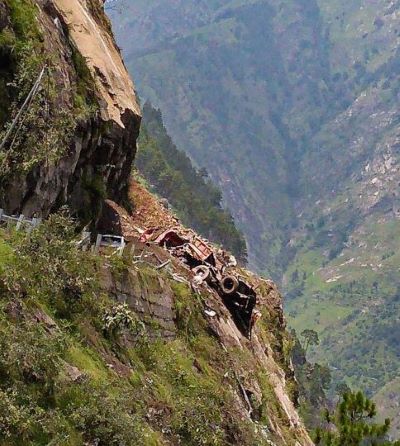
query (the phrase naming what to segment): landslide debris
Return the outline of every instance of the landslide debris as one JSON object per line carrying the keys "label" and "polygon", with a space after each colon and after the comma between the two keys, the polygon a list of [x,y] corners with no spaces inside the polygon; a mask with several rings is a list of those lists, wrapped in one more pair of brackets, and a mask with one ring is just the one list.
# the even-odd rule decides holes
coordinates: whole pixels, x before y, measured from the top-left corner
{"label": "landslide debris", "polygon": [[[11,228],[0,228],[0,373],[3,378],[0,387],[4,403],[0,408],[0,439],[11,445],[23,444],[34,445],[41,441],[72,445],[96,444],[191,445],[313,445],[295,409],[296,389],[289,353],[290,348],[282,310],[281,297],[273,283],[259,278],[242,269],[236,271],[257,291],[261,320],[253,328],[251,337],[243,333],[218,292],[206,283],[194,283],[194,272],[180,259],[158,244],[139,241],[144,232],[136,225],[146,223],[138,211],[132,215],[112,202],[107,203],[114,212],[113,224],[120,219],[122,228],[130,231],[130,241],[123,257],[114,256],[112,251],[103,251],[101,257],[79,249],[74,222],[65,214],[54,214],[30,232],[16,234]],[[165,215],[160,204],[152,198],[152,223],[157,215]],[[148,193],[137,185],[131,189],[145,197]]]}
{"label": "landslide debris", "polygon": [[[176,284],[179,288],[190,290],[190,298],[194,302],[183,305],[197,305],[209,333],[218,340],[218,349],[228,354],[237,388],[235,397],[238,401],[242,416],[257,423],[261,421],[260,413],[266,410],[270,421],[271,438],[275,438],[276,444],[292,444],[293,439],[287,440],[286,428],[303,445],[313,445],[305,430],[295,408],[296,386],[290,356],[288,352],[290,342],[286,329],[282,306],[282,299],[274,283],[256,276],[245,269],[233,265],[229,265],[229,274],[240,277],[257,293],[257,309],[261,317],[260,321],[252,327],[251,333],[243,329],[224,299],[219,289],[212,286],[205,280],[196,281],[196,272],[184,257],[177,255],[173,247],[168,249],[162,242],[164,235],[173,228],[173,234],[192,240],[200,240],[210,248],[217,259],[226,258],[226,253],[195,234],[193,230],[186,228],[163,206],[162,202],[149,193],[142,184],[132,180],[130,187],[130,197],[136,207],[131,215],[113,202],[108,202],[114,228],[119,227],[123,236],[131,242],[128,246],[128,265],[149,267]],[[175,305],[171,312],[171,304],[177,296],[171,298],[168,290],[163,296],[151,298],[148,305],[131,290],[129,285],[135,283],[135,273],[129,268],[122,281],[114,283],[108,275],[107,290],[119,299],[126,302],[151,325],[155,321],[160,326],[164,337],[172,339],[179,335],[181,329],[188,330],[187,319],[193,316]],[[285,429],[281,429],[279,420],[268,410],[272,408],[267,401],[271,397],[284,420]],[[268,382],[268,395],[263,388],[264,379]],[[196,330],[192,327],[189,331],[196,337]],[[182,325],[182,318],[187,321]]]}

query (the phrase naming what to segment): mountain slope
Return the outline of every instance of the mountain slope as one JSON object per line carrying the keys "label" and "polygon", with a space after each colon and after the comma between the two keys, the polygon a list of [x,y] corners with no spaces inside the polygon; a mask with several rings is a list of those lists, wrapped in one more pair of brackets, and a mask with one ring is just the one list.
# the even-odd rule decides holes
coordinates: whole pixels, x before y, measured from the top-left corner
{"label": "mountain slope", "polygon": [[[225,198],[248,242],[250,266],[260,271],[272,273],[282,284],[289,297],[287,306],[292,324],[298,329],[316,328],[323,342],[315,351],[315,358],[332,366],[336,382],[344,379],[354,386],[362,386],[371,395],[388,385],[399,372],[400,358],[393,336],[398,330],[398,274],[399,194],[399,117],[397,104],[399,91],[399,5],[397,1],[305,1],[301,0],[279,1],[162,2],[153,0],[143,8],[126,4],[123,16],[114,10],[111,16],[130,68],[136,72],[140,94],[161,108],[168,129],[177,141],[200,166],[205,166],[223,190]],[[145,42],[145,51],[136,46],[137,38]]]}
{"label": "mountain slope", "polygon": [[[289,357],[284,354],[288,340],[282,315],[281,298],[272,283],[248,275],[248,280],[259,284],[260,307],[265,319],[254,331],[252,341],[242,335],[220,297],[205,285],[194,289],[190,283],[194,274],[160,247],[139,244],[138,237],[133,239],[136,253],[150,260],[133,262],[130,248],[122,259],[104,250],[100,256],[78,250],[76,232],[71,219],[61,214],[55,214],[28,235],[0,229],[0,249],[8,254],[0,260],[0,365],[2,402],[0,406],[0,443],[8,446],[56,443],[71,446],[124,444],[129,446],[142,445],[242,445],[313,446],[288,395],[295,385]],[[161,271],[157,259],[168,260],[169,266]],[[137,224],[123,213],[125,224]],[[146,213],[151,214],[151,203],[148,199]],[[165,212],[153,197],[159,213]]]}
{"label": "mountain slope", "polygon": [[[0,68],[2,134],[0,184],[0,362],[0,444],[6,446],[58,444],[64,446],[154,445],[222,446],[239,445],[313,446],[296,410],[296,385],[290,359],[290,341],[285,328],[281,298],[274,284],[232,265],[232,274],[240,274],[257,291],[261,320],[253,330],[251,340],[222,295],[198,279],[176,252],[140,239],[145,229],[173,225],[195,237],[195,233],[180,226],[153,196],[130,178],[141,116],[130,81],[103,10],[103,0],[70,1],[0,0]],[[93,246],[100,228],[112,229],[130,241],[122,256],[116,255],[114,238],[111,246]],[[92,236],[82,238],[81,228],[90,221]],[[45,217],[34,229],[26,217]],[[14,228],[15,216],[4,221],[3,209],[6,215],[23,212]]]}
{"label": "mountain slope", "polygon": [[135,163],[140,173],[150,184],[151,189],[169,202],[177,212],[184,224],[193,228],[207,238],[216,243],[220,243],[224,248],[232,252],[242,264],[246,263],[246,245],[242,235],[236,228],[230,214],[222,208],[221,203],[222,198],[221,193],[216,186],[212,184],[205,169],[200,172],[193,167],[189,158],[185,153],[177,149],[165,128],[162,119],[161,113],[153,108],[150,104],[146,103],[143,108],[143,118],[139,148]]}
{"label": "mountain slope", "polygon": [[[296,168],[301,141],[292,139],[291,130],[300,129],[304,133],[308,133],[326,111],[322,106],[326,98],[329,62],[325,53],[316,4],[307,2],[297,5],[292,2],[280,2],[276,6],[267,1],[247,2],[182,2],[169,6],[153,0],[143,9],[127,4],[129,12],[123,17],[117,14],[114,21],[116,32],[124,46],[128,66],[136,75],[141,93],[163,111],[167,127],[179,147],[184,147],[199,166],[205,166],[213,179],[221,186],[227,204],[247,238],[250,264],[260,270],[271,272],[278,278],[287,259],[281,248],[286,245],[287,231],[293,224],[294,219],[291,191],[297,190]],[[145,49],[141,46],[136,47],[137,38],[146,40]],[[317,73],[321,73],[323,80],[314,82]],[[184,19],[174,7],[186,12]],[[167,113],[173,108],[176,113]]]}

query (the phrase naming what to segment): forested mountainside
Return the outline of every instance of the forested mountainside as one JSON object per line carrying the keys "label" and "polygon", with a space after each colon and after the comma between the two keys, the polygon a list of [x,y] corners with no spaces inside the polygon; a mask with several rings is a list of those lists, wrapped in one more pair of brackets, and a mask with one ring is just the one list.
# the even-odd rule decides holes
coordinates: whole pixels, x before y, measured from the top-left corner
{"label": "forested mountainside", "polygon": [[[280,8],[267,1],[213,2],[180,1],[167,4],[151,0],[143,8],[138,3],[122,2],[124,14],[119,16],[117,7],[113,26],[123,48],[128,67],[137,71],[137,83],[140,94],[162,109],[167,127],[178,145],[187,151],[199,166],[206,168],[224,191],[224,198],[248,240],[250,265],[279,277],[287,261],[285,257],[288,232],[296,217],[291,192],[298,189],[297,166],[301,138],[289,129],[300,129],[301,133],[308,134],[327,111],[324,105],[329,99],[326,84],[330,82],[328,56],[324,42],[319,42],[314,33],[324,33],[316,2],[279,2]],[[167,113],[171,107],[177,108],[174,114]],[[315,80],[323,74],[323,81]],[[297,136],[292,142],[291,134]]]}
{"label": "forested mountainside", "polygon": [[315,328],[322,342],[314,350],[315,359],[329,363],[336,381],[346,380],[350,385],[364,387],[395,418],[400,419],[398,382],[400,355],[397,341],[399,334],[399,233],[400,229],[399,166],[399,62],[400,4],[393,0],[315,0],[163,1],[131,2],[116,1],[110,14],[129,68],[135,73],[139,94],[161,109],[168,130],[179,147],[186,150],[199,167],[205,167],[221,188],[225,199],[248,243],[250,267],[270,273],[281,282],[288,295],[287,308],[292,325],[298,329]]}
{"label": "forested mountainside", "polygon": [[152,107],[150,103],[145,103],[143,107],[143,118],[139,142],[139,148],[135,163],[140,173],[148,183],[151,190],[168,200],[168,204],[172,205],[177,214],[187,226],[192,227],[205,237],[231,251],[241,263],[246,263],[246,244],[242,235],[236,228],[231,215],[221,207],[222,196],[220,190],[211,182],[205,169],[199,171],[195,169],[187,155],[176,147],[164,126],[161,113]]}
{"label": "forested mountainside", "polygon": [[[104,0],[0,0],[0,167],[0,446],[108,446],[113,445],[138,446],[229,446],[310,446],[314,445],[297,412],[298,394],[291,358],[292,341],[286,329],[281,297],[273,281],[260,278],[237,265],[229,253],[201,238],[192,230],[181,225],[132,175],[141,115],[132,84],[104,12]],[[225,288],[219,282],[229,278]],[[158,243],[159,231],[165,236]],[[204,265],[205,252],[210,263]],[[228,277],[213,276],[227,273]]]}

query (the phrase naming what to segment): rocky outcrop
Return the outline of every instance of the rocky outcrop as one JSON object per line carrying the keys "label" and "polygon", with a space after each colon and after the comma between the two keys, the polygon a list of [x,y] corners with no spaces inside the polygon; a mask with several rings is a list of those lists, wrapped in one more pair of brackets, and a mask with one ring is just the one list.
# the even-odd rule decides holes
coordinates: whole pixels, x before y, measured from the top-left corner
{"label": "rocky outcrop", "polygon": [[[100,111],[103,121],[112,121],[124,128],[126,124],[124,114],[129,111],[136,116],[140,116],[140,109],[136,100],[133,83],[126,69],[109,29],[105,16],[100,18],[92,13],[95,5],[89,1],[85,3],[78,0],[52,0],[61,23],[66,27],[71,42],[85,59],[93,75],[97,90],[99,101],[102,101]],[[103,22],[99,22],[101,18]]]}
{"label": "rocky outcrop", "polygon": [[[281,296],[272,282],[261,280],[249,275],[248,279],[258,283],[260,306],[264,320],[256,326],[250,340],[244,336],[235,323],[230,313],[216,292],[204,285],[197,292],[202,304],[202,318],[209,335],[216,337],[219,342],[222,355],[227,355],[234,384],[230,388],[238,417],[254,424],[254,429],[263,440],[267,439],[277,446],[314,446],[298,414],[289,392],[290,385],[295,386],[293,371],[290,360],[284,355],[285,334],[285,324],[281,303]],[[146,333],[153,339],[161,339],[167,343],[183,335],[179,331],[179,298],[176,287],[178,279],[181,284],[186,281],[188,287],[191,280],[191,272],[182,267],[172,257],[164,275],[155,267],[159,261],[169,256],[148,245],[144,249],[145,254],[139,262],[119,275],[108,268],[102,269],[102,282],[104,291],[118,302],[125,303],[136,313],[146,328]],[[122,342],[128,346],[136,340],[127,332]],[[144,251],[135,242],[136,255]],[[195,300],[195,295],[189,292],[186,298]],[[185,305],[192,306],[189,300]],[[267,388],[263,379],[267,380]]]}
{"label": "rocky outcrop", "polygon": [[[249,279],[259,284],[260,308],[263,314],[264,321],[257,325],[250,339],[244,336],[235,323],[230,313],[216,292],[204,285],[197,292],[202,302],[202,317],[210,335],[217,338],[220,344],[221,354],[226,354],[230,363],[230,373],[235,384],[231,387],[236,414],[254,425],[254,429],[263,440],[267,439],[277,446],[314,446],[298,414],[289,392],[290,385],[295,386],[293,370],[290,361],[284,354],[285,334],[285,323],[281,303],[281,296],[272,282],[261,280],[249,275]],[[146,331],[151,338],[161,338],[167,342],[179,337],[179,317],[176,286],[177,277],[181,282],[187,281],[188,287],[191,280],[191,273],[170,258],[171,265],[166,276],[149,266],[144,270],[141,262],[117,276],[109,269],[102,270],[102,281],[104,290],[118,302],[127,303],[145,325]],[[164,260],[169,254],[155,253],[152,247],[146,246],[144,259],[157,265],[158,259]],[[133,341],[127,333],[124,342],[128,345]],[[188,294],[188,299],[195,299],[195,295]],[[136,245],[136,253],[142,252]],[[267,380],[267,386],[262,382],[263,378]],[[194,305],[187,301],[188,306]],[[264,412],[262,420],[260,413]]]}
{"label": "rocky outcrop", "polygon": [[150,335],[152,334],[151,328],[157,327],[157,332],[164,339],[169,339],[174,338],[176,333],[174,305],[174,294],[168,282],[155,272],[146,275],[147,280],[143,280],[143,275],[138,270],[132,269],[126,271],[119,277],[115,277],[108,268],[102,271],[102,282],[104,290],[117,301],[128,304],[148,327]]}
{"label": "rocky outcrop", "polygon": [[[42,36],[42,51],[48,55],[50,76],[55,85],[55,97],[56,107],[67,111],[69,115],[78,113],[74,108],[77,94],[91,96],[91,110],[80,116],[73,116],[76,127],[67,149],[61,158],[53,162],[41,162],[26,174],[9,178],[3,188],[2,206],[10,212],[21,212],[27,215],[36,214],[45,216],[61,205],[66,204],[87,219],[93,219],[99,211],[98,201],[107,196],[121,202],[126,196],[127,183],[136,149],[136,144],[140,123],[140,110],[135,96],[134,87],[115,44],[102,4],[97,0],[78,1],[54,0],[46,1],[36,0],[38,26]],[[86,84],[82,86],[82,71],[85,71]]]}

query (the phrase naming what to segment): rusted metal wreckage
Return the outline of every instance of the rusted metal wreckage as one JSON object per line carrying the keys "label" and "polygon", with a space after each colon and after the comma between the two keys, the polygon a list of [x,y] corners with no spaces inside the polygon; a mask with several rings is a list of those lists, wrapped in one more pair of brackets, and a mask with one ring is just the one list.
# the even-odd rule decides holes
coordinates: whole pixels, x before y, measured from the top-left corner
{"label": "rusted metal wreckage", "polygon": [[256,309],[257,297],[255,289],[233,268],[237,266],[236,258],[221,249],[213,250],[208,243],[190,230],[184,231],[177,228],[171,228],[164,231],[149,229],[141,235],[140,241],[144,243],[153,243],[164,248],[188,267],[194,273],[193,284],[198,285],[205,283],[217,292],[232,315],[238,327],[246,336],[250,337],[254,325],[262,314]]}

